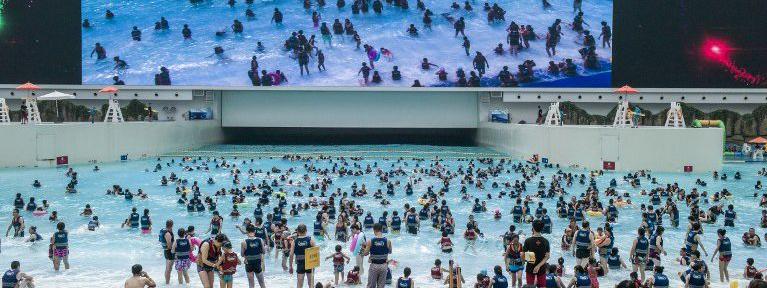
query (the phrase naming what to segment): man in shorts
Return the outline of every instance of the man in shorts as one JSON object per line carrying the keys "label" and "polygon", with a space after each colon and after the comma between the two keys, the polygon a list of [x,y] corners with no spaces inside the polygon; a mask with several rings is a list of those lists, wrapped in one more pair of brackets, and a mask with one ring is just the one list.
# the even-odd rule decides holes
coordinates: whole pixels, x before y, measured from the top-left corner
{"label": "man in shorts", "polygon": [[[524,258],[527,263],[525,268],[526,282],[527,285],[534,285],[537,287],[546,287],[546,270],[547,262],[550,256],[550,248],[548,240],[540,234],[545,224],[540,220],[534,220],[532,223],[532,236],[526,239],[523,245]],[[534,259],[528,259],[528,252],[534,253]]]}

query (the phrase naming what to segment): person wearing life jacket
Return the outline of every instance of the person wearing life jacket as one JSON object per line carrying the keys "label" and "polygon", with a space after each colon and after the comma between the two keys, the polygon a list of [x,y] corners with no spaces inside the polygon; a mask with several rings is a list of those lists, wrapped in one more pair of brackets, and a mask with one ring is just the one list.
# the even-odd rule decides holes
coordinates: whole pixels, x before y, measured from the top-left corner
{"label": "person wearing life jacket", "polygon": [[654,274],[647,279],[645,283],[645,287],[650,288],[666,288],[670,287],[670,282],[668,277],[664,273],[663,275],[664,267],[662,266],[657,266],[657,264],[654,268]]}
{"label": "person wearing life jacket", "polygon": [[699,221],[691,224],[690,230],[687,234],[685,241],[685,249],[689,255],[690,251],[695,251],[699,248],[705,253],[703,254],[707,256],[706,248],[702,244],[702,239],[701,235],[702,233]]}
{"label": "person wearing life jacket", "polygon": [[221,249],[225,242],[229,242],[229,238],[223,234],[217,234],[201,243],[198,251],[197,260],[197,271],[204,288],[211,288],[214,286],[215,278],[215,270],[223,253]]}
{"label": "person wearing life jacket", "polygon": [[406,222],[407,230],[409,234],[417,235],[420,224],[419,223],[419,219],[414,207],[411,207],[406,214],[405,219],[406,217]]}
{"label": "person wearing life jacket", "polygon": [[621,258],[619,253],[619,249],[617,247],[613,247],[610,251],[606,258],[606,262],[608,270],[618,270],[622,268],[626,270],[627,266]]}
{"label": "person wearing life jacket", "polygon": [[690,288],[704,288],[708,287],[708,283],[705,276],[704,271],[703,273],[704,266],[699,263],[696,263],[692,265],[690,273],[686,276],[685,281],[685,287]]}
{"label": "person wearing life jacket", "polygon": [[[173,226],[173,222],[170,218],[166,222],[165,228],[161,229],[159,233],[158,240],[160,242],[163,252],[166,264],[165,271],[165,275],[166,285],[170,283],[170,279],[171,273],[175,259],[175,254],[171,252],[174,241]],[[148,209],[145,209],[145,216],[149,217],[148,216]],[[151,226],[151,219],[150,221],[150,228]]]}
{"label": "person wearing life jacket", "polygon": [[20,271],[20,261],[11,261],[11,269],[6,271],[2,276],[2,288],[11,288],[20,287],[20,284],[26,283],[24,287],[28,287],[28,285],[33,284],[33,277],[30,276]]}
{"label": "person wearing life jacket", "polygon": [[561,278],[557,274],[557,266],[555,265],[549,265],[547,271],[545,278],[546,280],[545,284],[545,288],[564,288],[565,286],[562,282]]}
{"label": "person wearing life jacket", "polygon": [[441,266],[441,261],[440,259],[436,259],[434,263],[436,265],[431,268],[430,273],[431,278],[437,280],[441,280],[443,276],[444,269]]}
{"label": "person wearing life jacket", "polygon": [[719,254],[719,267],[720,281],[722,282],[726,281],[729,282],[729,276],[728,265],[732,258],[732,244],[729,238],[725,236],[727,231],[724,229],[719,229],[717,232],[718,238],[716,247],[712,255],[711,259],[712,263],[717,254]]}
{"label": "person wearing life jacket", "polygon": [[503,270],[501,266],[497,265],[496,265],[493,270],[494,274],[490,281],[490,287],[493,288],[508,288],[509,286],[507,278],[503,275]]}
{"label": "person wearing life jacket", "polygon": [[441,251],[444,253],[452,253],[453,251],[453,243],[449,236],[447,232],[443,231],[442,233],[442,237],[440,239],[438,243],[440,246]]}
{"label": "person wearing life jacket", "polygon": [[522,286],[522,272],[525,268],[523,257],[523,252],[522,245],[519,241],[519,236],[515,234],[512,236],[511,241],[508,246],[504,254],[504,259],[507,269],[511,276],[511,284],[518,287]]}
{"label": "person wearing life jacket", "polygon": [[297,275],[297,287],[299,288],[303,287],[304,277],[305,275],[308,286],[306,287],[314,287],[314,276],[313,269],[308,269],[305,267],[306,261],[306,249],[317,246],[312,237],[307,235],[307,227],[303,224],[299,224],[295,230],[297,234],[292,242],[290,249],[289,272],[292,274],[294,270],[293,265],[295,262],[295,271]]}
{"label": "person wearing life jacket", "polygon": [[19,213],[20,213],[18,208],[14,208],[12,213],[11,222],[6,231],[5,237],[8,237],[12,228],[14,232],[12,237],[24,237],[25,227],[25,222],[23,218]]}
{"label": "person wearing life jacket", "polygon": [[730,204],[727,209],[724,213],[724,226],[729,227],[735,227],[734,223],[737,217],[737,214],[734,210],[734,205]]}
{"label": "person wearing life jacket", "polygon": [[542,211],[541,217],[540,221],[541,220],[544,226],[543,225],[543,230],[540,232],[543,234],[551,234],[552,228],[552,222],[550,217],[547,213],[547,209],[544,208]]}
{"label": "person wearing life jacket", "polygon": [[397,285],[394,287],[399,288],[411,288],[415,287],[414,282],[412,278],[410,278],[411,270],[409,267],[405,267],[403,271],[403,277],[400,277],[397,281]]}
{"label": "person wearing life jacket", "polygon": [[255,282],[254,278],[258,279],[258,283],[259,287],[263,288],[267,287],[264,281],[264,276],[265,262],[263,258],[266,253],[266,243],[263,238],[256,235],[256,227],[251,224],[244,228],[247,233],[247,238],[240,245],[240,254],[245,261],[245,269],[248,279],[248,287],[252,288],[255,287]]}
{"label": "person wearing life jacket", "polygon": [[665,228],[661,226],[657,226],[655,232],[649,237],[649,256],[648,254],[649,260],[647,261],[653,261],[652,265],[657,266],[661,264],[661,254],[667,255],[663,243],[663,235]]}
{"label": "person wearing life jacket", "polygon": [[584,267],[580,265],[576,265],[574,269],[574,275],[571,281],[567,287],[572,288],[591,288],[591,279]]}
{"label": "person wearing life jacket", "polygon": [[367,288],[384,288],[385,286],[388,269],[389,254],[391,254],[392,248],[392,242],[383,236],[383,227],[379,222],[373,225],[374,236],[368,239],[365,246],[365,252],[362,254],[369,254],[369,262]]}
{"label": "person wearing life jacket", "polygon": [[64,222],[59,222],[56,227],[57,231],[52,235],[50,242],[53,248],[53,265],[55,271],[59,271],[60,263],[63,261],[66,270],[70,269],[68,259],[69,252],[68,245],[68,232],[66,231]]}
{"label": "person wearing life jacket", "polygon": [[573,250],[574,255],[577,259],[576,263],[584,268],[588,263],[588,259],[592,257],[593,253],[594,234],[590,229],[590,225],[588,221],[582,221],[582,228],[575,232]]}
{"label": "person wearing life jacket", "polygon": [[638,237],[633,241],[632,247],[630,253],[631,257],[631,261],[633,264],[633,272],[639,272],[640,277],[640,281],[644,281],[645,277],[645,270],[647,263],[650,243],[646,236],[644,227],[637,230]]}
{"label": "person wearing life jacket", "polygon": [[[174,266],[178,273],[178,281],[181,286],[185,282],[188,286],[190,282],[188,271],[191,265],[190,254],[192,248],[192,244],[189,238],[188,239],[186,229],[182,228],[178,228],[178,238],[173,241],[170,251],[174,258]],[[162,232],[159,236],[165,238]]]}

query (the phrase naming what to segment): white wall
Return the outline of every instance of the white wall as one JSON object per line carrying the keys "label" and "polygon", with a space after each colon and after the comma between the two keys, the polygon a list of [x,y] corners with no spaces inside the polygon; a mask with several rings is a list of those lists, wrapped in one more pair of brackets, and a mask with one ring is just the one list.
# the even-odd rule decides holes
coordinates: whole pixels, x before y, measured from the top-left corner
{"label": "white wall", "polygon": [[554,127],[535,125],[506,124],[482,122],[478,130],[477,144],[491,147],[510,154],[520,159],[526,159],[536,154],[546,158],[552,163],[568,166],[575,165],[590,169],[601,169],[603,161],[616,161],[616,170],[626,171],[644,169],[678,172],[683,171],[684,165],[692,165],[695,172],[704,172],[722,169],[722,130],[718,128],[692,129],[678,129],[659,127],[625,128],[616,128],[600,126],[562,126]]}
{"label": "white wall", "polygon": [[134,159],[153,156],[182,149],[195,148],[203,145],[220,143],[224,140],[219,120],[202,120],[198,121],[99,123],[79,123],[24,125],[16,123],[0,126],[0,167],[36,166],[45,167],[55,165],[55,161],[49,159],[64,155],[68,156],[70,164],[88,163],[89,161],[106,162],[120,161],[120,155],[128,154],[129,159]]}
{"label": "white wall", "polygon": [[[158,120],[164,121],[173,120],[182,120],[186,119],[187,112],[191,109],[212,109],[215,118],[220,119],[220,92],[214,91],[207,91],[208,98],[205,93],[198,96],[192,96],[192,91],[184,91],[183,95],[188,96],[177,98],[171,95],[163,95],[153,98],[149,96],[143,97],[129,97],[131,96],[116,97],[121,107],[125,107],[134,99],[138,100],[152,107],[158,114]],[[104,94],[99,94],[100,99],[93,99],[89,97],[79,97],[74,100],[67,100],[76,105],[82,105],[88,108],[100,110],[103,104],[107,104],[108,98]],[[9,98],[6,102],[11,110],[19,110],[23,100],[19,98]],[[44,121],[52,121],[55,119],[41,119]]]}
{"label": "white wall", "polygon": [[223,91],[222,102],[223,127],[286,127],[333,128],[477,128],[478,109],[477,92],[452,93],[382,92],[358,93],[354,92],[259,91]]}

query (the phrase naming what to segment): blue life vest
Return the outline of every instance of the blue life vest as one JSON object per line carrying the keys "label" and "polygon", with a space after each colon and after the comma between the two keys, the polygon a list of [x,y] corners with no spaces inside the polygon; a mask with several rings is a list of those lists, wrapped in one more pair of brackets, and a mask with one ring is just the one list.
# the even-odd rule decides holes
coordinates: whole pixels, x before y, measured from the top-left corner
{"label": "blue life vest", "polygon": [[12,270],[8,270],[3,274],[2,281],[2,287],[5,288],[14,288],[18,282],[18,275],[19,271],[18,269],[14,269]]}
{"label": "blue life vest", "polygon": [[57,248],[67,248],[68,246],[68,232],[64,231],[59,231],[54,233],[54,246]]}
{"label": "blue life vest", "polygon": [[158,243],[159,241],[163,249],[169,249],[168,244],[172,243],[174,240],[174,236],[172,232],[169,233],[171,234],[171,241],[170,243],[166,242],[165,235],[170,232],[164,228],[160,230],[158,237]]}
{"label": "blue life vest", "polygon": [[379,237],[374,237],[370,240],[371,242],[370,253],[370,257],[371,263],[376,264],[385,264],[388,259],[388,255],[390,252],[388,248],[388,242],[387,238],[383,237],[377,238]]}
{"label": "blue life vest", "polygon": [[692,247],[697,245],[698,243],[696,239],[695,238],[698,234],[698,233],[694,231],[690,231],[687,236],[686,239],[685,244],[685,248],[688,252],[693,249],[692,248]]}
{"label": "blue life vest", "polygon": [[493,276],[493,284],[492,288],[508,288],[508,281],[506,277],[502,275],[497,275]]}
{"label": "blue life vest", "polygon": [[558,285],[556,281],[556,275],[552,273],[547,273],[546,276],[546,288],[558,288]]}
{"label": "blue life vest", "polygon": [[583,249],[587,249],[590,247],[591,243],[590,236],[590,232],[587,230],[581,230],[579,229],[576,234],[575,240],[577,248]]}
{"label": "blue life vest", "polygon": [[141,229],[148,229],[151,221],[150,222],[150,217],[146,215],[144,215],[140,217],[140,223]]}
{"label": "blue life vest", "polygon": [[299,260],[305,260],[305,250],[311,247],[311,239],[308,235],[303,237],[297,237],[294,241],[294,254],[296,255],[296,259]]}
{"label": "blue life vest", "polygon": [[412,214],[409,214],[406,219],[407,225],[407,226],[412,228],[413,227],[417,227],[417,219],[416,215]]}
{"label": "blue life vest", "polygon": [[176,241],[175,255],[177,260],[182,260],[189,259],[189,254],[191,250],[191,245],[190,241],[186,238],[181,238]]}
{"label": "blue life vest", "polygon": [[130,214],[129,222],[131,228],[138,228],[139,226],[140,215],[139,214],[134,212]]}
{"label": "blue life vest", "polygon": [[639,257],[643,257],[647,256],[649,249],[649,243],[648,239],[644,236],[641,236],[637,238],[637,240],[635,248],[635,255]]}
{"label": "blue life vest", "polygon": [[665,288],[669,287],[670,282],[667,276],[661,273],[655,273],[654,275],[654,279],[653,286],[656,288]]}
{"label": "blue life vest", "polygon": [[246,247],[244,251],[243,256],[246,260],[251,261],[261,260],[263,253],[264,253],[263,248],[263,244],[262,239],[258,238],[253,238],[251,239],[246,239],[245,242]]}
{"label": "blue life vest", "polygon": [[731,256],[732,254],[732,245],[730,240],[727,236],[721,240],[719,247],[719,251],[722,256]]}
{"label": "blue life vest", "polygon": [[608,268],[611,269],[619,269],[621,268],[621,264],[620,255],[616,254],[617,255],[609,255],[607,256],[607,260]]}
{"label": "blue life vest", "polygon": [[412,284],[412,279],[407,279],[399,278],[397,282],[397,287],[400,288],[410,288]]}
{"label": "blue life vest", "polygon": [[578,288],[591,288],[591,280],[588,274],[586,273],[581,273],[583,274],[576,275],[576,285],[574,285]]}
{"label": "blue life vest", "polygon": [[399,231],[401,228],[401,224],[402,222],[400,217],[398,216],[392,216],[391,221],[392,230],[395,231]]}
{"label": "blue life vest", "polygon": [[691,271],[689,274],[689,287],[692,288],[702,288],[704,287],[706,282],[704,273],[696,271]]}

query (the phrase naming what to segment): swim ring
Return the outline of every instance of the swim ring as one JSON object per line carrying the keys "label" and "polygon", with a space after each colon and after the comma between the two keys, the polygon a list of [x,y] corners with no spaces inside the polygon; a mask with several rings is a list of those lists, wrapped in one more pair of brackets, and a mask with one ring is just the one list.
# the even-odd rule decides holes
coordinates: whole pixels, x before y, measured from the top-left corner
{"label": "swim ring", "polygon": [[593,217],[602,217],[603,215],[604,214],[600,211],[592,211],[590,210],[586,212],[587,215]]}
{"label": "swim ring", "polygon": [[629,205],[629,203],[624,201],[615,201],[614,204],[616,207],[621,208],[625,207]]}
{"label": "swim ring", "polygon": [[420,205],[425,205],[429,203],[428,199],[422,198],[420,198],[417,200]]}
{"label": "swim ring", "polygon": [[49,212],[45,211],[40,211],[36,210],[31,213],[35,216],[43,216],[47,214]]}

